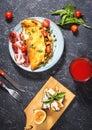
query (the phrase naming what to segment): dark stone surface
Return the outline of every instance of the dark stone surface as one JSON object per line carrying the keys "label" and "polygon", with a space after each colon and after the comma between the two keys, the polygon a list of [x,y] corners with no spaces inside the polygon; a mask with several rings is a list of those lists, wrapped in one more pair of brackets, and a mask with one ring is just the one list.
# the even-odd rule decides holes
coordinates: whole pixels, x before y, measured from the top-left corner
{"label": "dark stone surface", "polygon": [[[83,15],[85,21],[87,24],[92,26],[92,1],[90,0],[56,0],[0,0],[0,68],[2,68],[11,77],[16,81],[21,84],[26,91],[25,93],[20,93],[23,97],[23,102],[19,103],[12,98],[11,97],[7,92],[1,89],[0,90],[0,130],[23,130],[25,125],[26,119],[23,111],[24,109],[40,89],[52,74],[55,78],[69,89],[76,94],[76,98],[75,99],[64,113],[53,127],[52,130],[92,130],[92,79],[87,82],[86,84],[74,82],[69,73],[69,65],[72,60],[73,59],[79,56],[81,56],[88,57],[91,61],[92,59],[92,30],[90,30],[81,26],[79,26],[79,32],[77,36],[73,35],[71,31],[60,28],[63,34],[65,42],[65,47],[63,55],[59,61],[51,70],[45,72],[35,74],[33,73],[25,72],[15,65],[10,56],[8,49],[8,36],[10,32],[11,29],[22,20],[28,17],[40,16],[41,17],[46,17],[50,19],[55,22],[59,21],[60,16],[52,16],[51,13],[53,11],[59,9],[66,4],[67,1],[70,2],[75,5],[77,9],[80,9],[83,13],[84,17]],[[14,17],[12,22],[8,23],[5,19],[4,14],[7,10],[9,10],[13,11]],[[12,88],[12,87],[6,80],[1,77],[0,77],[8,86]],[[85,89],[83,86],[85,86],[86,85]]]}

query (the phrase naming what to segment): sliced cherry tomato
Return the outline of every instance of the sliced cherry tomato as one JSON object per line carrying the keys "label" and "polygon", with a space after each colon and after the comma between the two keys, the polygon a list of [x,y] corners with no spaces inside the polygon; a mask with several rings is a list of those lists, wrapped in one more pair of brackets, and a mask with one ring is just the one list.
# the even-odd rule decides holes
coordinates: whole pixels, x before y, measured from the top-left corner
{"label": "sliced cherry tomato", "polygon": [[42,22],[43,27],[44,27],[48,28],[50,25],[50,21],[48,19],[44,19],[43,24]]}
{"label": "sliced cherry tomato", "polygon": [[5,11],[5,17],[7,20],[11,20],[13,17],[13,13],[11,11],[7,11],[6,13]]}
{"label": "sliced cherry tomato", "polygon": [[51,53],[52,49],[50,44],[46,46],[46,51],[47,53]]}
{"label": "sliced cherry tomato", "polygon": [[25,45],[24,44],[21,48],[22,52],[26,52],[27,50],[27,46]]}
{"label": "sliced cherry tomato", "polygon": [[75,13],[75,17],[79,18],[82,17],[82,12],[79,10],[78,9]]}
{"label": "sliced cherry tomato", "polygon": [[46,36],[44,37],[48,36],[48,32],[43,29],[41,32],[43,36]]}
{"label": "sliced cherry tomato", "polygon": [[18,45],[16,43],[12,43],[12,47],[15,53],[18,53]]}
{"label": "sliced cherry tomato", "polygon": [[76,25],[72,25],[71,27],[71,31],[74,33],[78,32],[78,26]]}

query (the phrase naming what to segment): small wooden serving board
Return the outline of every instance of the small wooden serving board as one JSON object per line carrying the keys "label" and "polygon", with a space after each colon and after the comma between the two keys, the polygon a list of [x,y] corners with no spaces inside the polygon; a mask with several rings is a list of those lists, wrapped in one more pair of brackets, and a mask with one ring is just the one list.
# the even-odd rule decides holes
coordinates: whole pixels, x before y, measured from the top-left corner
{"label": "small wooden serving board", "polygon": [[[75,94],[74,94],[59,82],[55,79],[52,77],[49,78],[49,79],[41,89],[36,95],[34,98],[28,105],[25,109],[24,112],[26,116],[26,124],[25,128],[30,128],[31,124],[33,126],[32,130],[50,130],[52,127],[63,113],[75,97]],[[34,110],[42,107],[42,102],[43,92],[46,88],[50,88],[55,89],[56,87],[57,85],[61,91],[66,93],[65,95],[64,106],[59,112],[47,111],[47,117],[45,121],[41,124],[40,125],[36,125],[34,122],[34,114],[33,112]],[[32,129],[27,129],[30,130]]]}

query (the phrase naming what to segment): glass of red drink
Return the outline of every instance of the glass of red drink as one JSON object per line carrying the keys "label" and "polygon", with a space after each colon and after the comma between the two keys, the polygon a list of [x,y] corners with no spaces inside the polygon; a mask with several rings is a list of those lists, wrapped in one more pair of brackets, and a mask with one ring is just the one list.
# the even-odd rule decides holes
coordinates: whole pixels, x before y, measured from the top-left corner
{"label": "glass of red drink", "polygon": [[74,80],[82,82],[85,82],[89,80],[92,76],[92,63],[88,58],[80,57],[75,59],[71,62],[69,69],[70,73]]}

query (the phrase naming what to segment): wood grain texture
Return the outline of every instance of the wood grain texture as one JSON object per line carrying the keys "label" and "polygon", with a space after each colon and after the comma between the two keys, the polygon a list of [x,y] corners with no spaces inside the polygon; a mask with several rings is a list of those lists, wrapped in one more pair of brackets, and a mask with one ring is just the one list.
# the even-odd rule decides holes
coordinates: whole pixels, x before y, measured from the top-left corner
{"label": "wood grain texture", "polygon": [[[52,77],[49,78],[49,79],[41,89],[36,95],[34,98],[28,105],[25,109],[24,111],[26,116],[26,128],[27,128],[31,125],[33,126],[32,130],[50,130],[52,127],[63,113],[72,101],[74,99],[75,95],[76,94],[74,94],[64,86],[55,79]],[[34,122],[34,115],[33,111],[36,109],[41,109],[42,105],[41,99],[42,101],[43,92],[45,89],[46,88],[50,88],[55,89],[55,88],[57,85],[62,92],[66,92],[65,96],[64,107],[60,110],[62,111],[57,112],[49,111],[47,111],[47,117],[45,121],[40,125],[36,125]]]}

